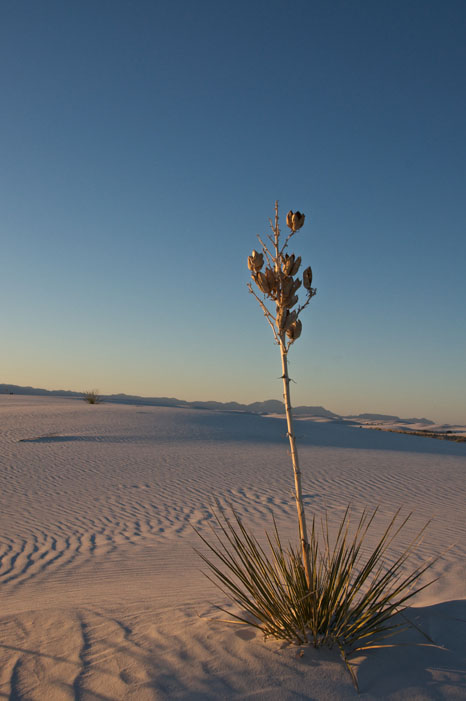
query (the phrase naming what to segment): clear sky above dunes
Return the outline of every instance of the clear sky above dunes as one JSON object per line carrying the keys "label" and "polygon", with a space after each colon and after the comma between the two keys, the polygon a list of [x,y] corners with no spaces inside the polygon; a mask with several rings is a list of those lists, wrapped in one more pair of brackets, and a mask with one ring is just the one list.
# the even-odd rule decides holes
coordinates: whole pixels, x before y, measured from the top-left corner
{"label": "clear sky above dunes", "polygon": [[295,403],[324,406],[338,413],[372,411],[466,423],[466,244],[465,240],[466,6],[463,0],[317,1],[99,1],[72,3],[4,0],[0,9],[0,210],[2,329],[0,348],[1,382],[78,390],[97,386],[101,391],[247,402],[281,396],[279,355],[266,322],[247,289],[246,259],[279,199],[282,213],[295,208],[307,213],[306,225],[295,239],[295,249],[312,268],[318,293],[304,318],[303,334],[290,353]]}

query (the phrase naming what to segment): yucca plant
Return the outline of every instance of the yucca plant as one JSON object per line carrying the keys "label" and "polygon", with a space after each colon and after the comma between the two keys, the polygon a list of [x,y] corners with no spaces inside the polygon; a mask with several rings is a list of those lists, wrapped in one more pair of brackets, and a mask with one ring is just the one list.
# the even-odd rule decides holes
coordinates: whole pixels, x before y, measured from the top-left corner
{"label": "yucca plant", "polygon": [[[248,613],[248,617],[229,612],[239,622],[255,626],[266,635],[296,643],[338,648],[356,686],[358,681],[347,657],[353,653],[372,647],[407,623],[403,610],[410,598],[433,582],[423,583],[419,580],[434,560],[406,573],[405,563],[422,538],[425,527],[390,565],[386,564],[387,549],[411,517],[401,518],[399,510],[367,556],[362,555],[367,548],[367,535],[377,513],[364,512],[351,532],[348,508],[332,542],[327,518],[323,520],[318,534],[315,517],[308,533],[302,493],[300,465],[293,424],[288,367],[288,351],[301,334],[302,324],[300,316],[317,292],[312,286],[312,270],[308,266],[298,278],[302,258],[288,251],[290,240],[304,224],[305,214],[289,211],[286,218],[288,231],[283,240],[280,229],[278,205],[276,201],[274,221],[269,220],[271,231],[266,242],[259,236],[261,251],[253,250],[247,261],[254,285],[248,284],[249,290],[258,302],[271,328],[281,356],[284,402],[293,471],[299,535],[299,548],[283,547],[275,522],[272,535],[266,533],[269,549],[268,554],[245,526],[232,508],[230,518],[220,506],[214,510],[217,528],[212,527],[215,545],[197,532],[214,557],[199,553],[210,569],[209,578],[233,601]],[[305,292],[300,304],[297,292],[302,286]]]}
{"label": "yucca plant", "polygon": [[349,660],[352,654],[376,647],[384,647],[381,641],[411,624],[403,613],[409,600],[433,581],[421,584],[420,579],[436,560],[432,560],[405,574],[404,567],[407,559],[421,542],[426,525],[388,566],[384,561],[384,557],[393,540],[410,519],[411,514],[401,518],[399,509],[368,555],[362,552],[368,532],[377,514],[377,508],[371,514],[365,509],[351,532],[349,508],[345,513],[333,541],[330,536],[327,518],[322,519],[319,539],[315,519],[312,520],[309,542],[309,561],[312,580],[309,588],[301,553],[292,547],[284,548],[274,520],[272,537],[267,532],[268,554],[244,525],[233,508],[230,518],[218,504],[213,510],[217,528],[211,527],[216,545],[197,532],[213,556],[197,551],[212,573],[205,575],[241,610],[238,614],[217,606],[242,624],[254,626],[267,636],[302,645],[325,646],[338,649],[357,689],[358,685],[356,674]]}
{"label": "yucca plant", "polygon": [[103,402],[103,400],[99,393],[99,390],[95,389],[91,389],[93,390],[88,390],[83,393],[83,400],[89,403],[90,404],[99,404]]}
{"label": "yucca plant", "polygon": [[[286,223],[289,230],[283,241],[279,225],[278,200],[275,204],[275,221],[269,220],[271,232],[268,236],[268,246],[259,235],[262,252],[254,250],[248,258],[248,267],[251,272],[251,277],[262,297],[257,294],[250,282],[248,286],[249,290],[255,297],[272,329],[275,341],[280,349],[282,366],[283,392],[290,448],[294,477],[295,493],[302,558],[307,584],[311,587],[312,575],[310,565],[310,548],[302,493],[301,476],[297,446],[294,432],[290,393],[290,380],[288,370],[288,352],[291,346],[301,335],[302,328],[301,313],[307,306],[317,292],[312,286],[312,270],[310,266],[303,271],[302,280],[297,275],[301,265],[301,257],[287,251],[291,239],[304,223],[305,215],[300,212],[289,211],[286,218]],[[300,305],[297,292],[302,285],[305,290],[305,299]]]}

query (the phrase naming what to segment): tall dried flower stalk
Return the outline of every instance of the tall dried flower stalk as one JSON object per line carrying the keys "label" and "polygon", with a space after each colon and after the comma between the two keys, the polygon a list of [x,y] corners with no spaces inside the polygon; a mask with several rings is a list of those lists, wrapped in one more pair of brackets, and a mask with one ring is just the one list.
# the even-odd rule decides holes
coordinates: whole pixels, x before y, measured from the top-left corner
{"label": "tall dried flower stalk", "polygon": [[[280,349],[282,365],[283,392],[287,423],[287,433],[289,440],[294,477],[296,501],[302,557],[308,589],[311,589],[312,576],[310,562],[310,548],[303,502],[300,465],[293,426],[293,417],[290,396],[290,382],[287,357],[290,346],[301,336],[302,326],[300,315],[317,291],[312,286],[312,271],[310,266],[302,272],[302,279],[296,277],[301,265],[301,257],[287,251],[291,239],[304,223],[305,215],[298,212],[288,212],[286,222],[289,232],[282,241],[279,225],[278,202],[275,202],[275,221],[269,220],[272,233],[267,236],[267,244],[258,236],[262,252],[254,250],[248,258],[248,267],[259,294],[254,289],[251,283],[247,283],[249,290],[257,300],[272,329],[275,340]],[[304,302],[300,305],[297,290],[303,286],[305,292]],[[272,304],[272,310],[268,305]]]}

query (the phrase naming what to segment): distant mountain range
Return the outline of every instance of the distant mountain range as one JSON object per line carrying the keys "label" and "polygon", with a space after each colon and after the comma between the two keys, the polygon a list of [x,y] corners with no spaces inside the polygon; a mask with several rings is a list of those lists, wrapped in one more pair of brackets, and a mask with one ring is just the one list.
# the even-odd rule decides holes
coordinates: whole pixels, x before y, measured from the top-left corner
{"label": "distant mountain range", "polygon": [[[198,409],[224,411],[245,412],[257,414],[284,414],[285,410],[283,402],[274,399],[248,404],[243,404],[235,402],[197,401],[190,402],[176,398],[158,397],[144,397],[119,393],[121,394],[102,395],[102,399],[108,402],[133,404],[151,406],[180,407]],[[405,419],[395,416],[369,413],[346,416],[339,415],[320,406],[298,406],[293,408],[293,413],[298,417],[315,417],[336,420],[349,419],[357,422],[358,420],[399,422],[405,424],[413,424],[434,425],[434,421],[424,418],[411,418]],[[0,383],[0,394],[7,394],[51,396],[82,399],[84,393],[66,390],[51,390]]]}

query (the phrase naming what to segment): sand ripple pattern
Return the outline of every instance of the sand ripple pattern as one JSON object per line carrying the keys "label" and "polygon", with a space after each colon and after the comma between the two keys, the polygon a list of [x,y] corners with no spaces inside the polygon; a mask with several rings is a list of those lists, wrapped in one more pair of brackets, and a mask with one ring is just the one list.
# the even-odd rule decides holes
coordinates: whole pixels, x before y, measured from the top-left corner
{"label": "sand ripple pattern", "polygon": [[[2,397],[0,403],[0,484],[1,488],[0,583],[10,597],[31,585],[50,585],[52,593],[99,569],[108,586],[117,581],[117,572],[156,566],[162,560],[168,568],[181,554],[191,562],[191,545],[197,542],[193,527],[204,532],[212,520],[211,504],[216,498],[221,505],[231,504],[247,521],[262,531],[272,512],[290,538],[295,539],[293,486],[283,420],[250,415],[167,408],[114,405],[91,406],[74,400]],[[426,536],[426,551],[458,543],[455,557],[464,556],[466,537],[462,495],[455,486],[463,480],[466,463],[466,446],[397,434],[363,431],[343,425],[302,422],[298,424],[305,499],[310,513],[339,515],[350,501],[357,510],[380,503],[382,515],[390,516],[399,505],[416,511],[413,528],[439,513],[436,529]]]}
{"label": "sand ripple pattern", "polygon": [[[293,485],[283,420],[263,417],[181,409],[111,405],[91,406],[79,401],[32,397],[1,396],[0,405],[0,697],[14,701],[149,701],[241,699],[280,701],[311,697],[317,701],[355,699],[356,695],[335,651],[302,651],[264,642],[254,631],[211,622],[219,614],[208,602],[219,603],[219,592],[198,572],[202,567],[193,546],[202,547],[192,527],[205,534],[213,523],[211,501],[232,505],[261,539],[273,511],[284,539],[296,541]],[[403,536],[404,542],[430,517],[436,518],[412,564],[416,564],[456,542],[457,546],[435,565],[433,575],[444,575],[412,613],[418,624],[440,643],[415,653],[412,647],[381,653],[359,663],[359,676],[366,701],[463,698],[466,688],[464,600],[466,529],[464,507],[466,445],[333,424],[300,422],[297,427],[308,516],[321,516],[327,509],[332,530],[350,501],[356,514],[379,503],[384,525],[398,507],[416,511],[412,523]]]}

